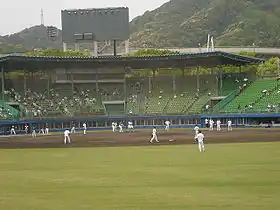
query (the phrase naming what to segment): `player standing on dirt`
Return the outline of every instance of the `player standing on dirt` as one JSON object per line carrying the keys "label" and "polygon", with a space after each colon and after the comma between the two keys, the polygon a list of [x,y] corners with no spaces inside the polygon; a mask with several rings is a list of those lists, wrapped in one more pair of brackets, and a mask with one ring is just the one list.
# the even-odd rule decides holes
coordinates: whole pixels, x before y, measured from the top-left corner
{"label": "player standing on dirt", "polygon": [[28,128],[29,128],[28,124],[25,124],[24,129],[25,127],[25,134],[28,134]]}
{"label": "player standing on dirt", "polygon": [[37,134],[36,133],[36,128],[33,124],[32,129],[32,134],[31,132],[32,138],[36,138]]}
{"label": "player standing on dirt", "polygon": [[221,131],[221,121],[219,120],[218,119],[216,123],[217,125],[217,131]]}
{"label": "player standing on dirt", "polygon": [[150,140],[150,144],[151,142],[152,144],[154,139],[158,144],[159,142],[157,136],[157,131],[155,126],[152,131],[152,136]]}
{"label": "player standing on dirt", "polygon": [[83,123],[83,134],[86,135],[87,127],[86,123]]}
{"label": "player standing on dirt", "polygon": [[171,124],[169,120],[166,120],[165,123],[166,127],[165,125],[165,131],[169,131],[170,127],[170,123]]}
{"label": "player standing on dirt", "polygon": [[64,144],[68,144],[66,143],[70,144],[71,142],[70,136],[70,132],[68,129],[64,131]]}
{"label": "player standing on dirt", "polygon": [[10,135],[16,135],[15,128],[15,126],[12,126],[10,131]]}
{"label": "player standing on dirt", "polygon": [[228,131],[232,131],[232,121],[230,120],[229,119],[227,125],[228,123]]}

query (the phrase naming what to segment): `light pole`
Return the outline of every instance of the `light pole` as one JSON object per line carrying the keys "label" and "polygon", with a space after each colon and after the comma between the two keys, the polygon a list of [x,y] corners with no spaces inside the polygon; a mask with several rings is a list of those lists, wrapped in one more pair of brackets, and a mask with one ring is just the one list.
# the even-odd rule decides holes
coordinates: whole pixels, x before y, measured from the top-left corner
{"label": "light pole", "polygon": [[201,44],[199,42],[198,45],[200,54],[202,52],[201,48]]}
{"label": "light pole", "polygon": [[252,44],[253,48],[253,52],[255,53],[255,43]]}

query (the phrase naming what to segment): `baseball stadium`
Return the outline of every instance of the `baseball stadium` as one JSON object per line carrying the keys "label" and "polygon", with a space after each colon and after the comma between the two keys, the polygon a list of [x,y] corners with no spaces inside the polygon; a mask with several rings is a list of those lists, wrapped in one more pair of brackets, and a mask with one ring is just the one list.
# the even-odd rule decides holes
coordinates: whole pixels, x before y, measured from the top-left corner
{"label": "baseball stadium", "polygon": [[[280,82],[278,73],[265,74],[257,70],[267,61],[261,58],[216,51],[199,53],[140,56],[133,55],[93,56],[51,56],[5,55],[0,58],[1,81],[0,122],[0,146],[1,184],[0,209],[112,209],[129,209],[133,210],[166,209],[227,209],[278,209],[280,204],[278,197],[279,193],[280,173],[279,166]],[[194,129],[197,125],[205,137],[205,151],[199,152],[197,138]],[[150,139],[156,137],[156,144]]]}

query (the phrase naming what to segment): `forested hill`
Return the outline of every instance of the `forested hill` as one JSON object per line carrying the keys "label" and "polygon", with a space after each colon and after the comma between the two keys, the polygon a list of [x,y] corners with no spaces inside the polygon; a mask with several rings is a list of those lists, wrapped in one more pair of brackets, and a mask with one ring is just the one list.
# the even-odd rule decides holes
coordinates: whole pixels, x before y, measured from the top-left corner
{"label": "forested hill", "polygon": [[[214,36],[216,46],[252,46],[253,42],[258,47],[280,47],[280,0],[171,0],[153,11],[149,11],[133,20],[130,24],[131,36],[131,47],[197,47],[199,43],[205,45],[208,33]],[[56,41],[49,40],[46,35],[46,27],[42,26],[35,26],[8,36],[0,36],[0,53],[15,52],[24,52],[29,51],[35,48],[62,48],[61,37],[61,31],[59,30],[59,35]]]}
{"label": "forested hill", "polygon": [[134,46],[165,47],[196,47],[199,43],[206,44],[207,34],[212,34],[215,38],[216,45],[223,46],[243,46],[255,44],[256,46],[271,47],[280,46],[280,0],[188,0],[172,0],[153,11],[147,12],[143,15],[136,18],[131,22],[131,40]]}

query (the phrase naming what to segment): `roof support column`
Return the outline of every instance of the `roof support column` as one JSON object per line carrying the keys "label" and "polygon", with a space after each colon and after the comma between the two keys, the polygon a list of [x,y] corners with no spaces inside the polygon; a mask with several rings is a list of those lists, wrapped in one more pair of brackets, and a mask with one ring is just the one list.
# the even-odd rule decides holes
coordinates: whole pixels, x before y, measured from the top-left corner
{"label": "roof support column", "polygon": [[50,92],[52,81],[52,77],[50,72],[48,70],[48,96],[49,100],[51,97]]}
{"label": "roof support column", "polygon": [[71,73],[71,84],[72,96],[74,96],[74,78],[72,70],[71,69],[70,75]]}
{"label": "roof support column", "polygon": [[5,85],[4,80],[5,82],[4,73],[4,69],[5,68],[1,67],[1,92],[2,100],[4,100],[5,92]]}
{"label": "roof support column", "polygon": [[197,87],[197,92],[199,95],[200,91],[200,80],[199,71],[200,67],[197,67],[196,75]]}
{"label": "roof support column", "polygon": [[222,66],[219,66],[219,95],[221,96],[223,93],[222,88],[223,90],[223,71]]}
{"label": "roof support column", "polygon": [[27,88],[27,77],[25,69],[23,73],[24,74],[24,78],[23,81],[24,79],[23,84],[24,96],[26,96]]}
{"label": "roof support column", "polygon": [[175,72],[173,69],[173,92],[174,96],[176,92],[176,79]]}
{"label": "roof support column", "polygon": [[99,70],[97,67],[96,72],[95,78],[96,82],[95,84],[96,86],[96,97],[99,96],[99,82],[98,84],[99,78],[99,74],[98,76],[99,72]]}

